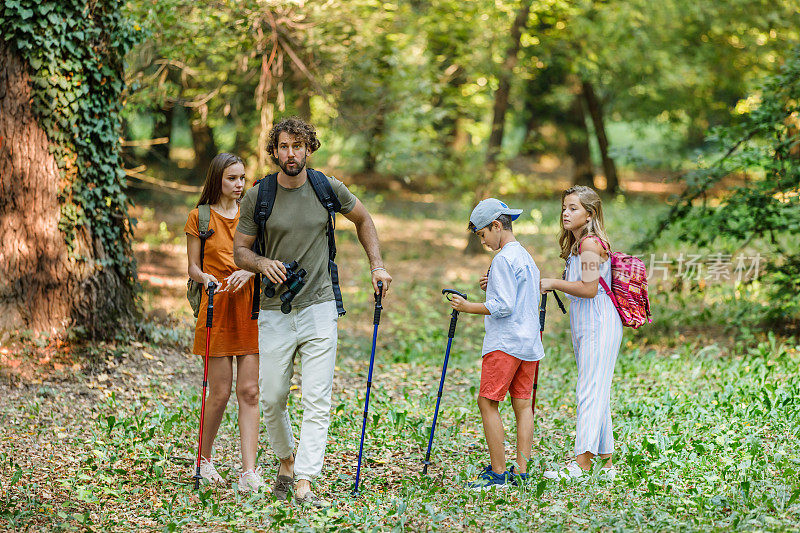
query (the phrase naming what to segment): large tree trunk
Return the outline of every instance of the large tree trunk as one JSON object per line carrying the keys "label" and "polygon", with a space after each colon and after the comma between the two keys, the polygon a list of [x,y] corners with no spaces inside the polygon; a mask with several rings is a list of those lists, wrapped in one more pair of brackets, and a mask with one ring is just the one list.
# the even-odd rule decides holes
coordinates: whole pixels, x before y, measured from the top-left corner
{"label": "large tree trunk", "polygon": [[607,185],[605,190],[610,193],[615,193],[619,192],[619,183],[618,176],[614,160],[609,155],[609,145],[606,133],[602,105],[597,96],[591,83],[587,81],[582,81],[582,92],[587,105],[588,110],[592,120],[596,137],[597,138]]}
{"label": "large tree trunk", "polygon": [[378,107],[373,123],[373,127],[369,131],[367,138],[367,148],[365,153],[362,172],[367,176],[374,175],[377,171],[377,154],[381,152],[383,145],[383,141],[386,131],[386,123],[385,119],[386,111],[382,103]]}
{"label": "large tree trunk", "polygon": [[311,97],[313,94],[313,89],[307,77],[298,69],[293,69],[293,74],[292,78],[295,97],[295,107],[300,118],[311,123]]}
{"label": "large tree trunk", "polygon": [[32,109],[30,77],[23,62],[4,42],[0,40],[0,215],[2,238],[0,242],[0,330],[9,331],[28,329],[39,332],[60,333],[68,326],[81,326],[91,336],[107,334],[108,322],[118,322],[133,313],[133,292],[111,265],[103,269],[96,261],[107,259],[101,243],[90,226],[85,224],[77,234],[73,250],[81,260],[70,258],[64,235],[58,228],[61,218],[60,187],[64,178],[60,174],[56,159],[49,149],[50,142]]}
{"label": "large tree trunk", "polygon": [[[491,190],[492,183],[497,167],[497,161],[501,150],[504,133],[505,120],[509,97],[513,72],[518,60],[521,34],[527,23],[530,14],[531,0],[522,0],[511,29],[511,43],[507,51],[504,63],[499,76],[499,84],[494,96],[493,118],[484,167],[484,178],[476,190],[474,206]],[[482,251],[480,240],[475,234],[470,234],[465,252],[469,254],[476,254]]]}
{"label": "large tree trunk", "polygon": [[[166,138],[171,139],[172,135],[172,125],[173,121],[174,107],[170,106],[171,107],[158,109],[153,112],[155,122],[152,135],[152,138]],[[163,164],[168,163],[170,159],[170,142],[160,144],[151,145],[148,151],[148,159]]]}
{"label": "large tree trunk", "polygon": [[572,184],[594,187],[594,174],[592,166],[588,131],[582,97],[579,92],[574,98],[568,113],[567,142],[567,151],[573,162]]}
{"label": "large tree trunk", "polygon": [[200,117],[195,117],[190,123],[193,145],[195,153],[194,167],[196,176],[195,179],[200,183],[204,182],[207,171],[213,159],[217,154],[217,147],[213,137],[213,132],[206,122]]}

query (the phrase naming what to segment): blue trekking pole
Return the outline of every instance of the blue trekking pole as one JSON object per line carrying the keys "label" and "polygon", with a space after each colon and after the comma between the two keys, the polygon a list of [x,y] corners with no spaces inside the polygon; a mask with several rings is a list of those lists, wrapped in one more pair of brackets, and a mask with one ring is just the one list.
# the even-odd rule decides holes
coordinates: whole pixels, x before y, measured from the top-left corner
{"label": "blue trekking pole", "polygon": [[[459,312],[454,309],[451,314],[451,318],[448,336],[448,341],[440,381],[435,411],[433,420],[425,459],[422,474],[426,476],[428,467],[431,463],[430,458],[435,429],[447,368],[452,341],[455,333]],[[443,289],[442,294],[446,296],[450,301],[450,294],[458,295],[467,300],[467,295],[451,289]]]}
{"label": "blue trekking pole", "polygon": [[374,326],[371,355],[368,374],[367,386],[364,409],[364,415],[359,450],[357,470],[355,484],[354,488],[352,492],[353,496],[357,496],[358,494],[363,447],[365,436],[365,430],[367,423],[369,396],[371,388],[372,377],[378,329],[382,307],[382,302],[383,282],[378,280],[377,284],[378,288],[378,292],[374,294],[375,301],[374,322]]}

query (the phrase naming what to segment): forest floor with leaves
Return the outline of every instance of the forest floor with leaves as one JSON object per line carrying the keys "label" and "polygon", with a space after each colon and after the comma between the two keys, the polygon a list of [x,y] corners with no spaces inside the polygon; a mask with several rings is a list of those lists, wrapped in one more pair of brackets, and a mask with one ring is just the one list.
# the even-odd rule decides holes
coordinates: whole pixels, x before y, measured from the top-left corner
{"label": "forest floor with leaves", "polygon": [[[48,531],[192,531],[533,530],[796,530],[800,525],[800,454],[795,446],[800,433],[800,341],[777,336],[745,321],[759,294],[727,283],[692,286],[669,280],[650,281],[655,323],[635,332],[626,331],[616,368],[612,395],[618,476],[613,482],[592,475],[579,482],[544,481],[536,474],[569,460],[575,433],[575,366],[566,318],[550,304],[544,342],[547,355],[541,366],[530,485],[481,493],[463,488],[489,460],[475,398],[479,381],[482,320],[462,313],[452,347],[429,476],[420,475],[446,345],[450,311],[439,291],[450,286],[477,296],[477,278],[489,266],[491,255],[465,256],[467,207],[364,195],[382,238],[385,260],[395,280],[385,304],[378,340],[359,498],[352,497],[372,332],[372,302],[367,263],[351,224],[342,220],[337,236],[347,316],[342,319],[326,464],[316,490],[335,505],[320,512],[274,501],[268,494],[239,494],[232,486],[191,489],[203,362],[189,353],[193,322],[184,296],[186,263],[183,227],[189,203],[180,197],[161,204],[137,206],[136,248],[145,314],[134,342],[125,339],[89,345],[78,354],[51,340],[21,332],[0,346],[0,529]],[[526,213],[515,226],[517,237],[530,250],[545,276],[561,275],[557,244],[559,201],[521,201]],[[633,219],[651,222],[663,203],[634,197],[606,202],[608,231],[621,250],[638,239],[626,230]],[[217,439],[215,458],[231,482],[240,469],[235,401],[232,397]],[[262,425],[258,461],[270,483],[278,466]],[[289,401],[295,429],[301,419],[302,384],[296,374]],[[513,457],[513,411],[503,403],[509,462]],[[657,253],[678,253],[682,246],[667,239]]]}

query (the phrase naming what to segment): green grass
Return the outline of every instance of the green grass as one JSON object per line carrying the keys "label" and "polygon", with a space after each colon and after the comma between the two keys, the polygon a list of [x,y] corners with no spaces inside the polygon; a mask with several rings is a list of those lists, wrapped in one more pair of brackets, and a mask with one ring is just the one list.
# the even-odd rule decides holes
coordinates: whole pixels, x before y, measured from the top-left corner
{"label": "green grass", "polygon": [[[42,479],[7,435],[23,428],[54,402],[68,401],[63,393],[48,391],[41,402],[14,406],[4,412],[3,481],[0,514],[11,528],[34,526],[52,530],[98,529],[136,529],[136,524],[167,531],[185,528],[264,530],[284,526],[293,530],[426,530],[477,529],[526,531],[536,525],[545,530],[622,529],[781,529],[795,527],[800,519],[800,457],[794,444],[800,435],[800,380],[796,373],[800,347],[770,339],[742,352],[726,352],[714,345],[702,347],[686,344],[660,354],[629,347],[620,354],[612,398],[619,474],[614,483],[594,479],[581,483],[535,481],[528,487],[483,495],[466,492],[462,487],[488,459],[473,396],[478,382],[477,360],[462,350],[456,336],[453,366],[449,369],[429,477],[419,475],[438,384],[442,347],[433,341],[421,346],[414,363],[388,363],[389,349],[379,350],[371,397],[361,497],[351,497],[363,401],[366,365],[363,342],[343,339],[341,352],[359,351],[359,362],[348,359],[338,378],[322,493],[337,504],[328,512],[308,512],[261,497],[240,498],[231,490],[203,489],[195,499],[186,467],[175,465],[170,456],[193,457],[198,403],[196,388],[153,380],[123,403],[114,396],[94,408],[95,418],[82,419],[80,428],[43,428],[37,438],[71,448],[75,463],[54,480]],[[574,435],[574,366],[571,351],[552,347],[566,345],[562,334],[547,337],[549,355],[542,366],[532,472],[564,461],[571,453]],[[220,431],[222,438],[217,455],[233,476],[236,471],[235,407],[232,403]],[[269,477],[274,476],[275,459],[263,441],[261,461]],[[71,496],[55,504],[42,496],[43,490]],[[512,432],[513,415],[507,406],[501,411]],[[293,395],[290,409],[300,412],[298,397]]]}
{"label": "green grass", "polygon": [[[462,232],[467,209],[384,201],[376,211],[389,218],[380,225],[388,265],[396,265],[393,293],[385,303],[374,372],[360,498],[351,497],[362,418],[371,336],[372,298],[358,287],[367,283],[363,255],[346,225],[339,240],[348,315],[342,321],[329,441],[319,493],[336,504],[328,511],[314,512],[276,503],[270,497],[237,495],[231,488],[191,490],[191,468],[170,459],[176,456],[191,461],[195,453],[201,367],[197,359],[169,347],[185,338],[174,328],[148,324],[144,332],[150,342],[109,349],[105,367],[71,381],[1,387],[6,400],[0,414],[0,523],[13,530],[310,531],[590,530],[788,530],[800,525],[800,455],[795,444],[800,436],[800,347],[797,340],[766,333],[756,321],[741,322],[758,303],[758,290],[713,283],[701,289],[690,284],[664,284],[651,287],[656,322],[636,332],[626,331],[611,391],[619,475],[613,483],[593,477],[582,483],[545,482],[536,476],[528,487],[484,494],[467,492],[462,487],[489,461],[474,395],[478,386],[482,319],[462,313],[453,345],[429,476],[420,475],[445,350],[449,310],[438,293],[444,284],[475,293],[475,282],[489,257],[467,258],[445,238]],[[532,472],[563,464],[572,454],[575,428],[575,364],[569,339],[568,320],[550,305],[544,341],[547,355],[541,366]],[[531,250],[545,275],[559,275],[561,267],[553,241],[558,204],[551,202],[522,202],[530,217],[518,226],[518,238]],[[662,206],[637,200],[608,204],[608,229],[623,250],[638,238],[637,232],[626,232],[634,219],[648,224]],[[216,459],[234,480],[239,468],[236,405],[232,399],[218,435]],[[262,428],[259,461],[269,482],[278,465]],[[508,405],[501,406],[508,442],[513,443],[513,413]],[[299,390],[289,396],[296,430],[301,414]],[[668,238],[660,245],[670,252],[684,249]]]}

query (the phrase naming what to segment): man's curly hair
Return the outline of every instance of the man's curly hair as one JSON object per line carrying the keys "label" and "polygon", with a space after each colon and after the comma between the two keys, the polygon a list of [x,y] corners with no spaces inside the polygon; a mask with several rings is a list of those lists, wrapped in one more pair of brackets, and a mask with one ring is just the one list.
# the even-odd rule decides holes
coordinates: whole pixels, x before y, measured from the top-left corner
{"label": "man's curly hair", "polygon": [[286,132],[304,141],[306,145],[308,154],[315,152],[320,146],[320,141],[318,140],[315,128],[299,117],[294,116],[282,119],[274,125],[269,134],[269,139],[266,149],[274,163],[278,164],[278,160],[276,156],[278,139],[281,132]]}

